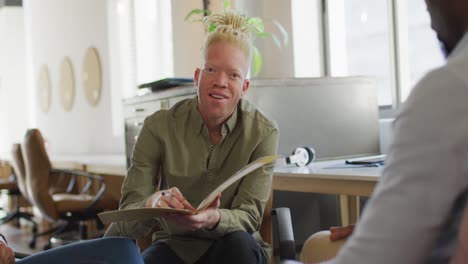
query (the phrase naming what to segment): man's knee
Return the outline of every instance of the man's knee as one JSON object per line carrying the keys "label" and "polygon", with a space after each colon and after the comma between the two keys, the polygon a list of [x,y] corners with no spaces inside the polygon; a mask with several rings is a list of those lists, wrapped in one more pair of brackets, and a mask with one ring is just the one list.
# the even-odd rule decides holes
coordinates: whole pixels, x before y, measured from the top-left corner
{"label": "man's knee", "polygon": [[266,262],[260,246],[257,242],[252,235],[244,231],[235,231],[237,232],[230,233],[217,240],[210,250],[206,257],[202,259],[201,263],[216,263],[221,259],[226,259],[225,263],[262,263]]}
{"label": "man's knee", "polygon": [[255,248],[259,247],[258,242],[254,239],[252,235],[244,231],[236,231],[226,235],[220,239],[221,244],[226,247],[237,248]]}
{"label": "man's knee", "polygon": [[103,246],[109,246],[113,248],[114,250],[119,249],[124,249],[137,247],[134,241],[128,238],[122,237],[104,237],[99,239],[95,240],[96,242],[101,244]]}
{"label": "man's knee", "polygon": [[144,263],[169,263],[174,264],[183,263],[182,259],[181,259],[177,255],[169,246],[164,243],[160,242],[156,242],[149,247],[142,253],[142,258],[143,256]]}

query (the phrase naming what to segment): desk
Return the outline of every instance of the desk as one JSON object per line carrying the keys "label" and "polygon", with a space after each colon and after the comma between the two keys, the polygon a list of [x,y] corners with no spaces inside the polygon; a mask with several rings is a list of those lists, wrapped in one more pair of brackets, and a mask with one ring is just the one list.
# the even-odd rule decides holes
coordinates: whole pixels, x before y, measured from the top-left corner
{"label": "desk", "polygon": [[274,169],[273,186],[273,190],[289,191],[296,192],[308,192],[326,194],[336,194],[340,195],[341,220],[343,225],[356,222],[359,217],[359,205],[358,200],[359,196],[370,196],[382,172],[383,167],[345,167],[344,160],[335,160],[331,161],[314,162],[305,167],[277,167]]}
{"label": "desk", "polygon": [[[359,196],[370,196],[382,172],[382,167],[348,167],[344,168],[344,160],[314,162],[305,167],[277,167],[274,169],[273,186],[273,190],[316,193],[327,194],[335,194],[340,195],[340,199],[341,221],[343,225],[356,222],[359,217]],[[96,156],[51,156],[53,166],[57,168],[69,168],[82,169],[87,172],[99,174],[119,176],[125,176],[127,171],[124,156]],[[112,189],[116,192],[113,196],[120,197],[120,186],[114,182],[118,179],[113,178],[114,184]],[[123,178],[118,180],[119,183],[123,182]]]}
{"label": "desk", "polygon": [[86,171],[91,173],[121,176],[125,176],[127,171],[126,167],[126,163],[125,156],[121,155],[50,155],[50,159],[53,167],[60,169],[78,169]]}

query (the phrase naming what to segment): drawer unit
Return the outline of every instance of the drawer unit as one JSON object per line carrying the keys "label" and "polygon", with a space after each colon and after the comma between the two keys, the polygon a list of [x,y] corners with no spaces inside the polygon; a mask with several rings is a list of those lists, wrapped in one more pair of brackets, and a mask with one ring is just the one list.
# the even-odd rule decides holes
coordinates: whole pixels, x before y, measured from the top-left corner
{"label": "drawer unit", "polygon": [[160,99],[162,100],[158,100],[145,102],[138,103],[138,102],[124,106],[124,117],[126,118],[141,117],[145,118],[144,117],[148,116],[157,111],[163,109],[162,107],[161,109],[162,101],[165,99]]}

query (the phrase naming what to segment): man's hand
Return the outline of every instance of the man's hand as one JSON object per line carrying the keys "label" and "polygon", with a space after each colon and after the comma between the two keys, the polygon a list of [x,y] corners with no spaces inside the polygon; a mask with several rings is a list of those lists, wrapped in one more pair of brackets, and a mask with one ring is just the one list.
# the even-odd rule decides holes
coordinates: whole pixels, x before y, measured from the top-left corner
{"label": "man's hand", "polygon": [[13,264],[15,263],[15,259],[13,250],[7,245],[3,242],[0,242],[0,264]]}
{"label": "man's hand", "polygon": [[194,211],[195,209],[185,198],[177,187],[174,187],[168,190],[162,190],[155,193],[148,199],[146,203],[146,207],[157,208],[166,208],[185,209],[189,210]]}
{"label": "man's hand", "polygon": [[194,215],[187,215],[172,213],[163,216],[166,220],[172,221],[179,225],[191,230],[196,230],[202,228],[211,230],[216,228],[220,220],[220,214],[218,210],[220,204],[220,200],[221,194],[218,194],[215,200],[210,204],[208,208]]}
{"label": "man's hand", "polygon": [[331,227],[330,230],[331,234],[330,235],[330,239],[331,241],[335,241],[343,239],[346,239],[352,234],[355,227],[355,224],[351,224],[351,225],[339,227]]}

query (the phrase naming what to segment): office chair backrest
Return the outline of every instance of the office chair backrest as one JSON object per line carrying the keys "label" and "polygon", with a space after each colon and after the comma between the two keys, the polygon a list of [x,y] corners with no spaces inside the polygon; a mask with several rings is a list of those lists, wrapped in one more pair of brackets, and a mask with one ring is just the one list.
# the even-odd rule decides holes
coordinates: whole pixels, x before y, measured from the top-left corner
{"label": "office chair backrest", "polygon": [[32,199],[32,203],[38,208],[44,218],[49,221],[53,222],[59,218],[59,216],[53,200],[49,192],[50,182],[50,174],[52,167],[45,148],[43,137],[38,129],[29,129],[26,133],[24,140],[23,147],[24,158],[25,162],[26,180],[27,191],[30,195]]}
{"label": "office chair backrest", "polygon": [[12,164],[15,174],[18,188],[20,191],[22,195],[27,201],[31,203],[31,199],[27,190],[26,181],[26,176],[24,160],[22,151],[21,146],[20,144],[13,144],[11,152],[12,156]]}

